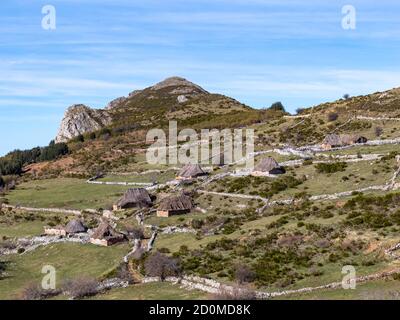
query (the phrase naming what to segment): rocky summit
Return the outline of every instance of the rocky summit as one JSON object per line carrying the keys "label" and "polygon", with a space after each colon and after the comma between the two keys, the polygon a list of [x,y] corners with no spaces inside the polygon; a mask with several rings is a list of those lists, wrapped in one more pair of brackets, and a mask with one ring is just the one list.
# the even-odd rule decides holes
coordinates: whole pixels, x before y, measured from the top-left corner
{"label": "rocky summit", "polygon": [[55,139],[55,143],[65,142],[72,138],[84,133],[88,132],[92,132],[98,130],[107,125],[111,122],[111,118],[108,112],[104,110],[97,109],[93,109],[84,105],[80,104],[78,105],[74,105],[68,108],[61,123],[58,133]]}

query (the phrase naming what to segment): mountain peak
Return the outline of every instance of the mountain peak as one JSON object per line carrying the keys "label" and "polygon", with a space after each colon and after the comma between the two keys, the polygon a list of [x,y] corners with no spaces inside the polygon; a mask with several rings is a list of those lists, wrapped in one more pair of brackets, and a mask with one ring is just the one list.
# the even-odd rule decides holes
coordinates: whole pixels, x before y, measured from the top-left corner
{"label": "mountain peak", "polygon": [[[158,83],[151,87],[152,90],[159,90],[170,87],[178,87],[187,88],[183,91],[189,92],[188,91],[187,89],[191,89],[190,91],[196,93],[206,93],[208,92],[201,87],[200,86],[193,83],[184,78],[176,76],[172,77],[166,78],[166,79]],[[178,92],[172,92],[175,93],[180,93]]]}

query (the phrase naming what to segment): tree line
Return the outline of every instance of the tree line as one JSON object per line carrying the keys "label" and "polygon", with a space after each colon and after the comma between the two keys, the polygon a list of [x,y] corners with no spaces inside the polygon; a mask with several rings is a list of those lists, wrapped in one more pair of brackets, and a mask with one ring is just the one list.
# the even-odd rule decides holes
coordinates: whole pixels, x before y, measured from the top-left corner
{"label": "tree line", "polygon": [[56,143],[52,140],[49,145],[45,147],[36,147],[31,149],[25,150],[15,150],[9,153],[5,156],[0,159],[0,175],[18,175],[22,173],[24,166],[30,164],[44,161],[48,161],[56,159],[63,155],[65,155],[69,153],[68,145],[65,143]]}

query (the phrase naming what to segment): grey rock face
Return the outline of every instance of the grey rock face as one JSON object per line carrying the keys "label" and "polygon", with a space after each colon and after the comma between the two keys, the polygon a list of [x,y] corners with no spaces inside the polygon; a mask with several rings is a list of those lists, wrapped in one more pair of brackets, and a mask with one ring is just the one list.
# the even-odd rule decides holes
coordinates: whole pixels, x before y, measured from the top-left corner
{"label": "grey rock face", "polygon": [[181,95],[177,97],[178,104],[179,103],[184,103],[188,101],[188,99],[185,95]]}
{"label": "grey rock face", "polygon": [[60,126],[59,131],[55,139],[55,143],[65,142],[81,134],[98,130],[111,123],[111,117],[107,111],[99,109],[92,109],[84,105],[80,104],[81,105],[74,105],[68,108],[65,114]]}
{"label": "grey rock face", "polygon": [[185,103],[190,99],[200,94],[206,94],[208,92],[199,86],[181,77],[171,77],[160,82],[153,86],[143,90],[136,90],[129,93],[128,97],[120,97],[109,102],[105,109],[93,109],[81,104],[74,105],[68,108],[61,123],[58,133],[55,139],[55,143],[65,142],[81,134],[96,131],[110,124],[112,120],[111,115],[115,108],[123,107],[125,103],[130,99],[146,91],[147,95],[146,98],[150,100],[156,98],[158,90],[166,89],[167,93],[176,96],[177,102],[180,103]]}

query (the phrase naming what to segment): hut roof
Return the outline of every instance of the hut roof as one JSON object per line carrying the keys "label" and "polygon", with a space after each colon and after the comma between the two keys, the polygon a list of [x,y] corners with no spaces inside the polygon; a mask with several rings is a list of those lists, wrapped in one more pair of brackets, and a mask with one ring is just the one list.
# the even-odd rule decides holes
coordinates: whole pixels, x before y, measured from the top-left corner
{"label": "hut roof", "polygon": [[323,141],[323,143],[328,145],[335,146],[340,146],[344,143],[343,142],[340,136],[336,134],[328,134]]}
{"label": "hut roof", "polygon": [[108,222],[104,221],[102,221],[99,225],[94,231],[91,237],[95,239],[104,239],[116,237],[122,237],[123,235],[117,232]]}
{"label": "hut roof", "polygon": [[166,211],[183,210],[189,210],[193,208],[194,206],[192,198],[190,196],[183,194],[176,196],[170,196],[162,200],[159,205],[158,210]]}
{"label": "hut roof", "polygon": [[273,170],[273,169],[280,168],[280,167],[277,161],[271,157],[266,157],[268,158],[264,158],[255,166],[254,171],[267,172],[269,172]]}
{"label": "hut roof", "polygon": [[191,177],[195,177],[200,175],[204,175],[205,173],[202,169],[199,164],[186,164],[179,173],[179,176],[183,177],[187,177],[187,178]]}
{"label": "hut roof", "polygon": [[347,135],[342,135],[341,138],[343,144],[351,144],[356,143],[364,139],[364,140],[368,140],[366,138],[358,134],[345,134]]}
{"label": "hut roof", "polygon": [[66,225],[65,230],[66,232],[71,234],[78,233],[82,233],[87,231],[87,227],[84,225],[82,221],[78,219],[75,219],[71,221]]}
{"label": "hut roof", "polygon": [[152,202],[152,201],[149,194],[147,190],[143,188],[131,188],[126,191],[124,195],[117,203],[118,206],[123,207],[127,205],[128,204],[136,204],[140,207],[147,207],[151,206]]}
{"label": "hut roof", "polygon": [[367,140],[367,139],[360,135],[356,134],[346,134],[340,135],[334,134],[330,134],[325,137],[325,138],[323,142],[324,144],[328,144],[332,146],[341,146],[348,145],[359,142],[361,140]]}

